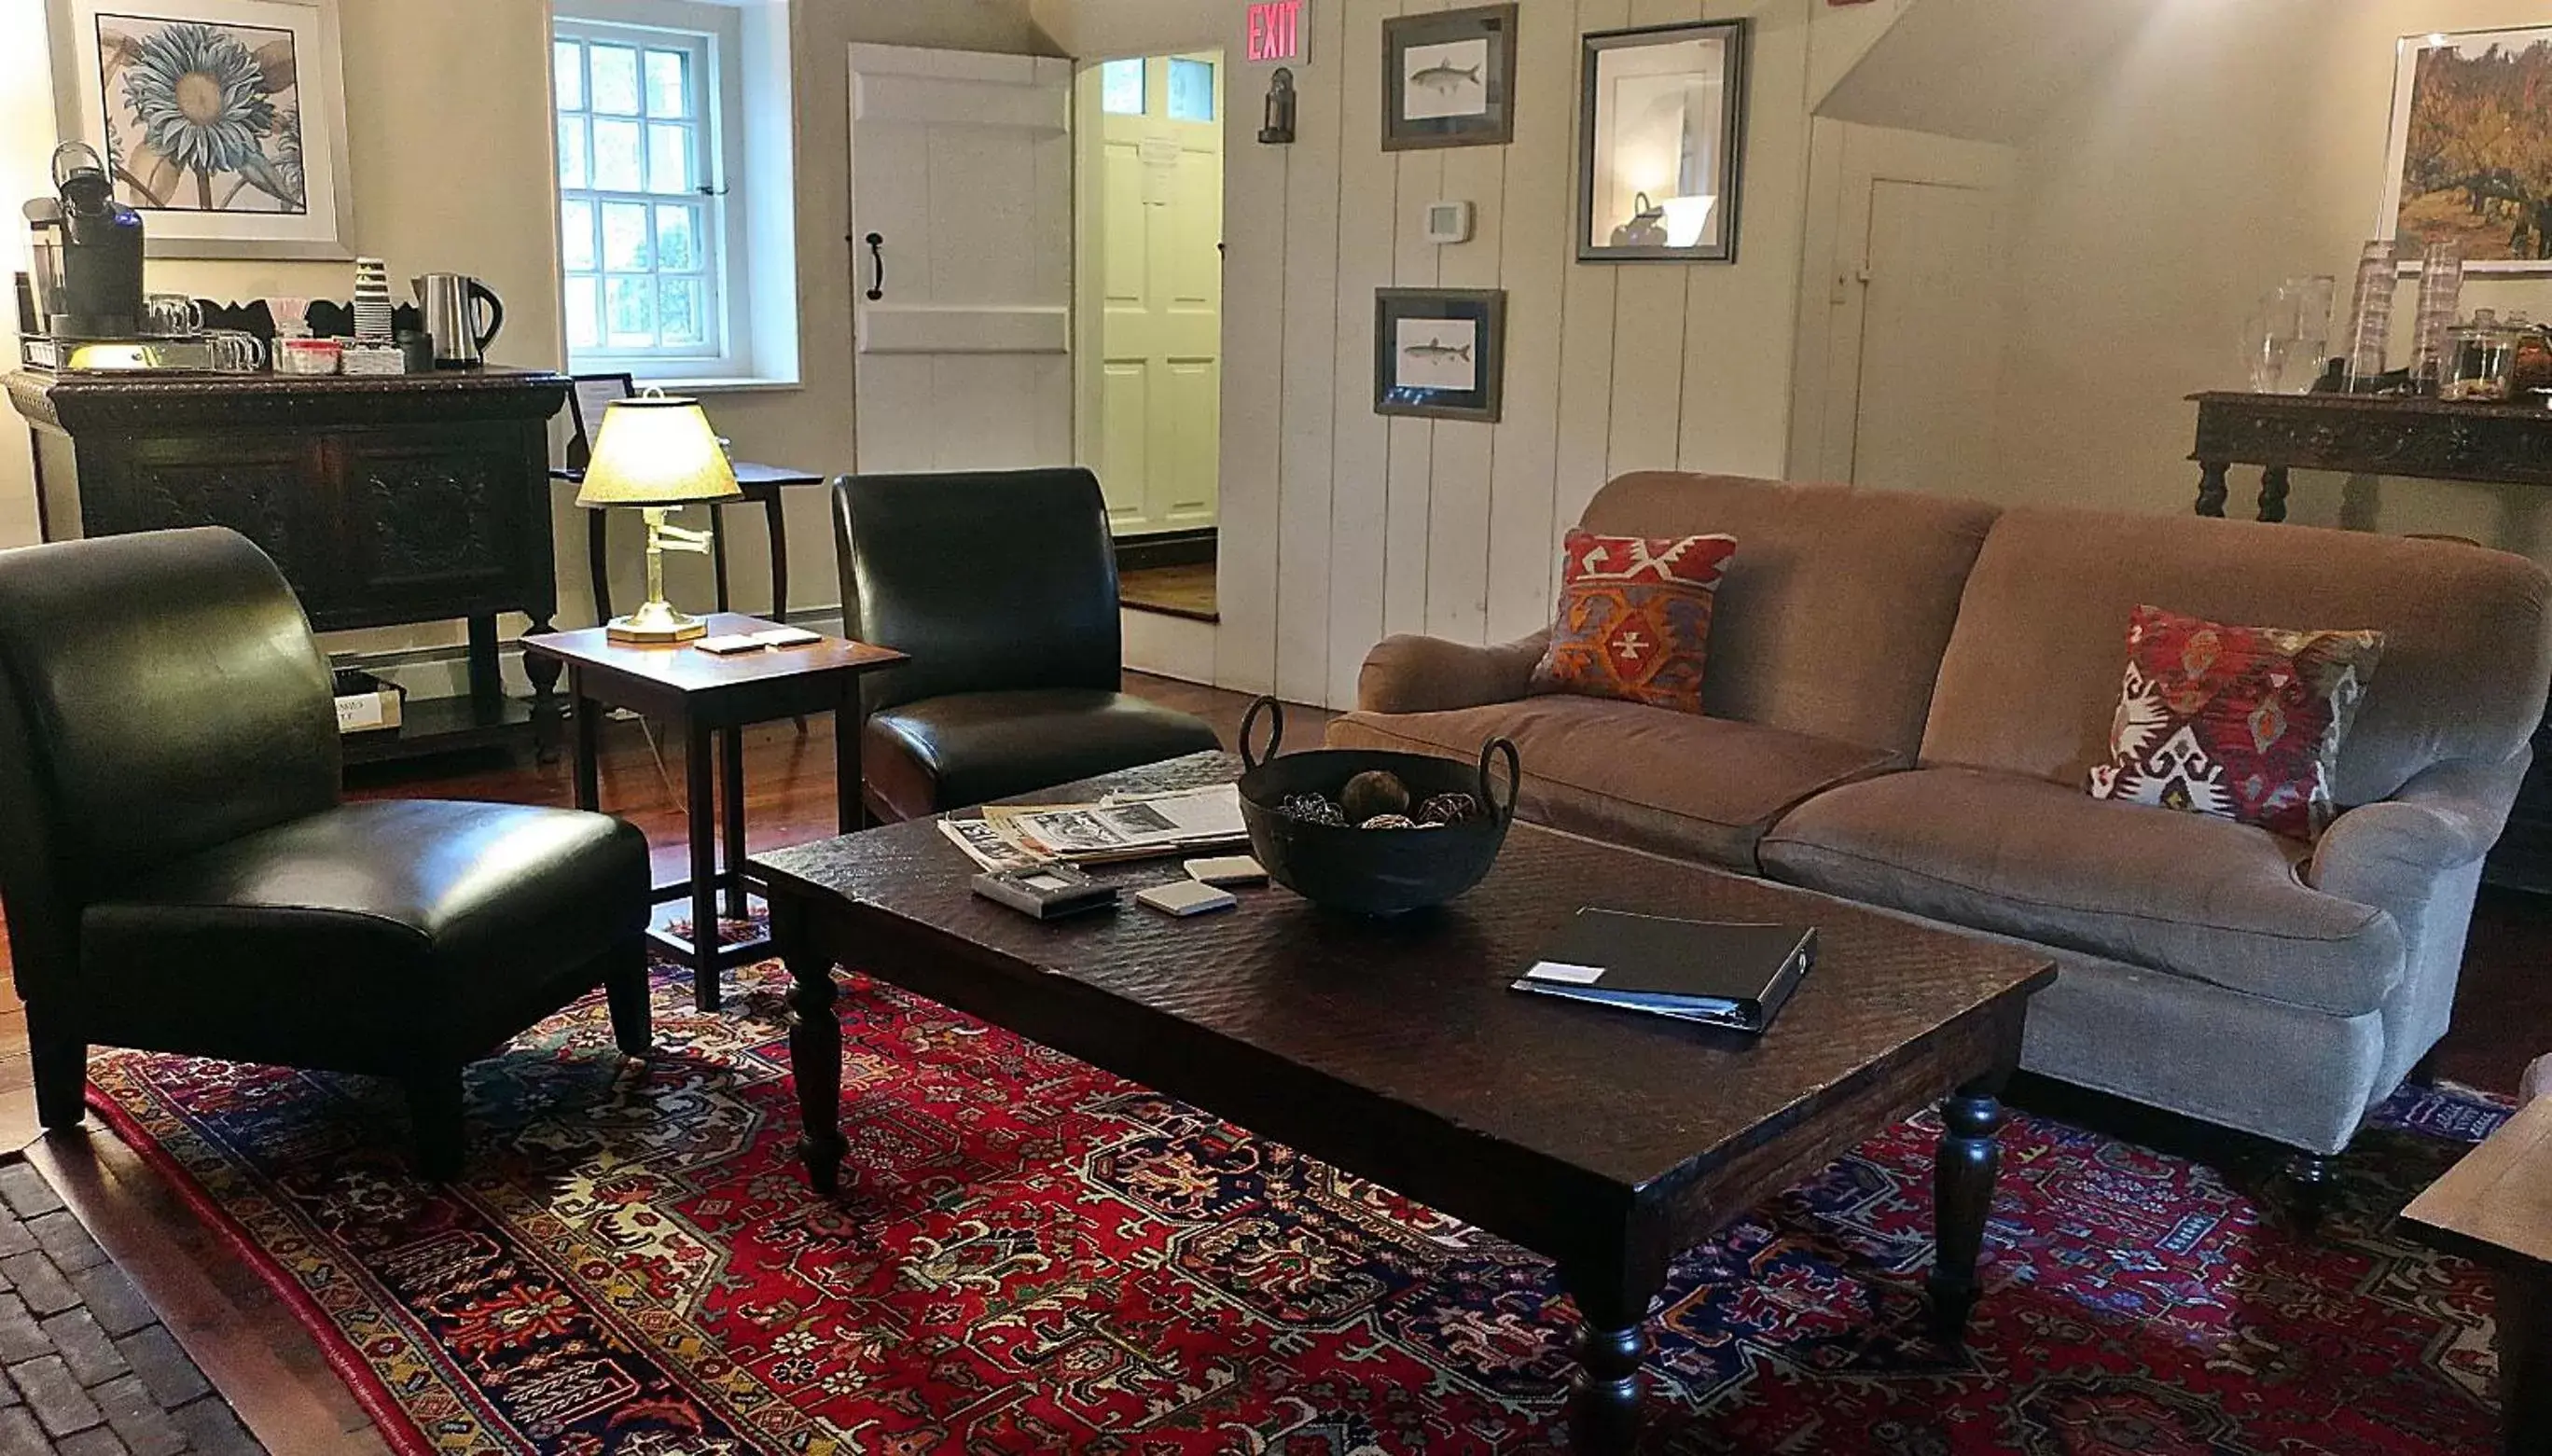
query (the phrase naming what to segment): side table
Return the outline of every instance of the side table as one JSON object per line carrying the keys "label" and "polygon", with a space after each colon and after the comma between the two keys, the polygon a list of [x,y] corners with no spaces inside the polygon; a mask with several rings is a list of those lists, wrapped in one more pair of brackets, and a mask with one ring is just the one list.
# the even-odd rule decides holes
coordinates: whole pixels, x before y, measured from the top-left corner
{"label": "side table", "polygon": [[2504,1452],[2514,1456],[2552,1451],[2552,1097],[2531,1101],[2408,1205],[2399,1216],[2405,1231],[2420,1243],[2470,1259],[2490,1271],[2496,1291]]}
{"label": "side table", "polygon": [[[598,721],[605,707],[624,707],[683,727],[686,747],[690,878],[655,891],[655,902],[691,901],[692,934],[687,939],[653,928],[649,936],[692,968],[698,1009],[718,1009],[721,971],[765,954],[762,937],[722,947],[718,932],[721,891],[730,919],[749,914],[748,887],[741,872],[747,851],[744,821],[743,729],[756,723],[836,710],[837,823],[845,835],[863,827],[858,677],[908,661],[903,653],[833,637],[802,647],[720,657],[685,644],[662,646],[613,643],[602,628],[522,638],[525,654],[562,667],[568,676],[575,723],[575,795],[578,808],[599,809]],[[706,618],[710,636],[771,631],[779,624],[730,612]],[[723,777],[722,805],[714,780]],[[716,850],[724,838],[724,868]]]}

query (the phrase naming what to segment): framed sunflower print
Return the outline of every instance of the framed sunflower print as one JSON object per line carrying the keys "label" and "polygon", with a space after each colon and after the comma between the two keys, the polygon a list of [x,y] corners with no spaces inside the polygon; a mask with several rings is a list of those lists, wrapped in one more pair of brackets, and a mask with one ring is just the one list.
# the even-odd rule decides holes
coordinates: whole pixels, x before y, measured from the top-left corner
{"label": "framed sunflower print", "polygon": [[350,259],[351,203],[337,0],[48,0],[62,136],[87,142],[107,160],[120,200],[144,214],[148,253],[154,257]]}

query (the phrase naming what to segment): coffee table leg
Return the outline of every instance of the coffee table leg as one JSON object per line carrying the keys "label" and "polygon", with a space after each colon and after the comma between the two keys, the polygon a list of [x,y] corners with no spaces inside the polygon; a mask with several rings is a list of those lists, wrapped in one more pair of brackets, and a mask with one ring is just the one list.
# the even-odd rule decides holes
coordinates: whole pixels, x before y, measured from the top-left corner
{"label": "coffee table leg", "polygon": [[1997,1134],[2006,1117],[1998,1096],[2000,1078],[1968,1084],[1946,1100],[1940,1109],[1945,1126],[1936,1161],[1936,1261],[1928,1282],[1936,1334],[1949,1342],[1962,1342],[1978,1293],[1977,1267],[1998,1169]]}
{"label": "coffee table leg", "polygon": [[2552,1277],[2541,1271],[2504,1269],[2494,1272],[2503,1423],[2502,1451],[2508,1456],[2552,1450],[2552,1325],[2547,1324],[2547,1295],[2552,1295]]}
{"label": "coffee table leg", "polygon": [[798,912],[793,899],[775,894],[771,907],[774,940],[794,983],[790,997],[790,1061],[802,1124],[797,1148],[812,1189],[828,1196],[839,1190],[839,1168],[848,1145],[839,1129],[841,1045],[832,960],[811,949],[797,920]]}
{"label": "coffee table leg", "polygon": [[1563,1271],[1571,1295],[1579,1308],[1582,1322],[1574,1346],[1579,1368],[1572,1374],[1569,1415],[1573,1450],[1586,1456],[1613,1456],[1633,1450],[1639,1434],[1645,1384],[1642,1368],[1651,1347],[1644,1327],[1655,1283],[1626,1278],[1619,1269],[1588,1276]]}

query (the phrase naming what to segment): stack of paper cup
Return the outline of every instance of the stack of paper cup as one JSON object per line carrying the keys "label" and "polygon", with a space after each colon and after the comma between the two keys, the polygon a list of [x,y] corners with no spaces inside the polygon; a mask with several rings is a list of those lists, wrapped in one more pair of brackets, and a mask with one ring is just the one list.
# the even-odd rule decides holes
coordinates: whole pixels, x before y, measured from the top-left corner
{"label": "stack of paper cup", "polygon": [[356,277],[353,302],[356,337],[361,341],[386,343],[392,341],[394,306],[384,260],[372,258],[359,258],[356,261]]}

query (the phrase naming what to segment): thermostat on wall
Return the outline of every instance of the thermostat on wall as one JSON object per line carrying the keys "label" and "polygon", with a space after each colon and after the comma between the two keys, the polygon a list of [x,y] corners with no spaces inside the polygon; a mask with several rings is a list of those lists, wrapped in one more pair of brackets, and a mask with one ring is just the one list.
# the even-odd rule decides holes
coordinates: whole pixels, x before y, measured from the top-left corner
{"label": "thermostat on wall", "polygon": [[1474,226],[1474,204],[1469,201],[1445,201],[1429,205],[1426,215],[1426,236],[1429,242],[1440,245],[1464,244],[1472,239]]}

